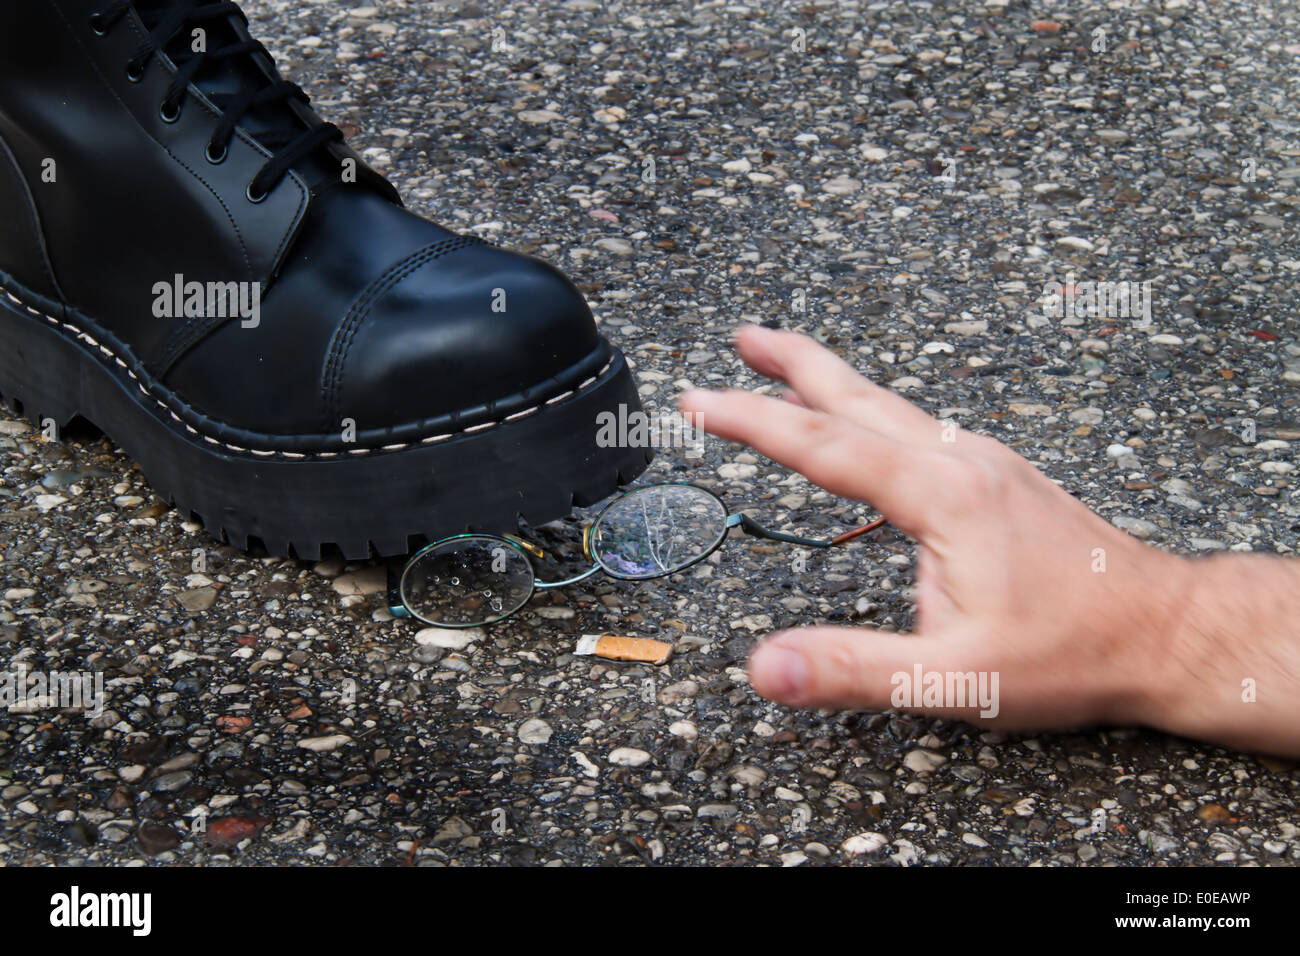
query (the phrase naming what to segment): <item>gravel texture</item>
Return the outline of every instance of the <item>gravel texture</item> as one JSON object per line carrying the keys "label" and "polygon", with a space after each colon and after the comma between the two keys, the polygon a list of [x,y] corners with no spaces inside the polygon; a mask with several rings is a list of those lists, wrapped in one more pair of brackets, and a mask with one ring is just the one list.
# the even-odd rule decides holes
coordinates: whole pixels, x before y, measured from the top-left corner
{"label": "gravel texture", "polygon": [[[1300,19],[1293,4],[1180,2],[602,3],[591,0],[457,3],[256,0],[245,8],[283,67],[425,215],[557,262],[587,292],[607,334],[635,360],[646,405],[665,410],[684,384],[760,385],[727,344],[740,319],[806,330],[926,408],[1006,441],[1114,523],[1167,549],[1290,552],[1299,547],[1300,321],[1297,317]],[[550,864],[1293,864],[1300,860],[1300,772],[1294,762],[1252,757],[1136,729],[1027,737],[893,714],[818,714],[779,709],[750,691],[743,666],[754,641],[775,627],[824,621],[907,628],[912,549],[895,533],[797,569],[786,547],[733,538],[715,558],[673,579],[638,586],[600,580],[538,598],[513,620],[478,632],[427,631],[388,618],[375,567],[256,558],[215,544],[152,494],[128,458],[88,427],[49,442],[11,417],[0,417],[0,658],[11,668],[103,672],[108,709],[98,717],[46,709],[0,721],[0,860],[7,863]],[[696,480],[779,528],[814,534],[870,515],[747,451],[710,438],[700,459],[666,448],[647,477]],[[1045,315],[1044,286],[1077,281],[1151,282],[1150,325],[1128,318]],[[662,668],[572,656],[579,634],[630,633],[676,642],[676,656]]]}

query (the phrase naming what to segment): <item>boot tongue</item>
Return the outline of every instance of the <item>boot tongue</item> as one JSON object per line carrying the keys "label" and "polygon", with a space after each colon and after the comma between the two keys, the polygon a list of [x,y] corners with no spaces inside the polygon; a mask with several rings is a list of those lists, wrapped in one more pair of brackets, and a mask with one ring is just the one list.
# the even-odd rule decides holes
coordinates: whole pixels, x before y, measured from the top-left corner
{"label": "boot tongue", "polygon": [[[268,84],[268,77],[249,54],[209,60],[194,77],[193,82],[220,110],[240,92],[249,87],[260,89]],[[309,128],[286,103],[257,106],[242,117],[238,125],[273,153],[291,139]],[[194,29],[203,29],[205,50],[212,51],[239,42],[241,38],[228,18],[207,20],[197,26],[184,25],[162,49],[179,66],[193,57]],[[318,155],[302,162],[294,169],[307,180],[314,192],[324,182],[338,179],[337,166]],[[174,0],[135,0],[135,7],[146,28],[152,30],[175,6]]]}

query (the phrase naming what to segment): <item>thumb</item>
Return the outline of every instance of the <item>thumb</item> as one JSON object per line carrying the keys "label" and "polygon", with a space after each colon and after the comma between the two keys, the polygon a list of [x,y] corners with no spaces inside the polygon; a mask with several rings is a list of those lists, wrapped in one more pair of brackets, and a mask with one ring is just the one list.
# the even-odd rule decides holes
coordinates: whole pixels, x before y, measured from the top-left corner
{"label": "thumb", "polygon": [[749,674],[751,684],[760,695],[788,706],[808,708],[886,710],[896,706],[893,700],[896,688],[907,686],[908,693],[900,702],[901,709],[971,717],[969,709],[962,715],[950,707],[918,707],[922,699],[919,691],[911,693],[917,667],[923,672],[945,671],[947,659],[953,656],[951,642],[928,636],[887,633],[858,628],[810,627],[775,633],[756,648],[750,657]]}

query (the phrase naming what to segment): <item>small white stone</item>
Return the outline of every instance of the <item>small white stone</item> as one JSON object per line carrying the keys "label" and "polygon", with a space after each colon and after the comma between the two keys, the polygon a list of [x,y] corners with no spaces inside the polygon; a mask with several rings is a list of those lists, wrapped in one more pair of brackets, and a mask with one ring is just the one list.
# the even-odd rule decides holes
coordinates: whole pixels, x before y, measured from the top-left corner
{"label": "small white stone", "polygon": [[541,124],[564,119],[561,115],[549,110],[526,110],[518,113],[517,115],[519,119],[527,123],[534,124]]}
{"label": "small white stone", "polygon": [[861,182],[846,176],[840,176],[832,179],[823,184],[822,190],[833,195],[850,195],[857,192],[861,187]]}
{"label": "small white stone", "polygon": [[620,766],[635,767],[642,766],[651,761],[651,756],[648,752],[635,748],[618,748],[609,753],[608,758],[609,763]]}
{"label": "small white stone", "polygon": [[912,866],[920,860],[920,855],[915,845],[910,841],[904,839],[894,840],[895,852],[891,857],[899,866]]}
{"label": "small white stone", "polygon": [[718,475],[723,478],[730,479],[743,479],[752,477],[757,474],[757,466],[750,464],[731,462],[721,464],[718,469]]}
{"label": "small white stone", "polygon": [[880,833],[872,832],[864,832],[850,837],[843,842],[840,847],[841,851],[850,856],[858,856],[879,851],[888,844],[887,838]]}
{"label": "small white stone", "polygon": [[693,722],[685,720],[680,720],[671,724],[668,729],[671,735],[687,740],[692,740],[698,738],[698,728]]}
{"label": "small white stone", "polygon": [[1042,417],[1051,415],[1052,410],[1048,405],[1041,404],[1017,402],[1013,402],[1008,405],[1008,409],[1013,413],[1023,417]]}
{"label": "small white stone", "polygon": [[540,617],[551,620],[570,620],[576,618],[576,613],[573,608],[565,606],[553,606],[538,607],[535,613]]}
{"label": "small white stone", "polygon": [[1116,515],[1109,521],[1116,527],[1144,540],[1160,530],[1160,527],[1144,518],[1133,518],[1129,515]]}
{"label": "small white stone", "polygon": [[298,741],[298,747],[316,752],[331,752],[338,749],[353,739],[349,736],[342,733],[314,738],[306,738]]}
{"label": "small white stone", "polygon": [[623,239],[615,237],[607,237],[598,240],[594,243],[596,247],[612,254],[625,257],[634,255],[635,251],[634,247],[627,241]]}
{"label": "small white stone", "polygon": [[601,770],[583,753],[576,751],[572,755],[573,759],[578,763],[584,775],[591,778],[598,778]]}
{"label": "small white stone", "polygon": [[914,772],[931,772],[947,762],[947,758],[941,754],[929,750],[918,748],[909,752],[904,759],[903,764]]}
{"label": "small white stone", "polygon": [[424,628],[416,633],[414,637],[416,643],[422,646],[432,646],[452,650],[463,650],[471,644],[483,639],[484,633],[481,628],[454,629],[444,628]]}
{"label": "small white stone", "polygon": [[553,730],[545,721],[538,718],[532,718],[522,723],[517,732],[518,739],[523,743],[530,744],[544,744],[548,742],[553,734]]}
{"label": "small white stone", "polygon": [[373,567],[363,569],[339,576],[330,583],[337,594],[345,596],[358,596],[378,594],[387,588],[387,573],[384,567]]}

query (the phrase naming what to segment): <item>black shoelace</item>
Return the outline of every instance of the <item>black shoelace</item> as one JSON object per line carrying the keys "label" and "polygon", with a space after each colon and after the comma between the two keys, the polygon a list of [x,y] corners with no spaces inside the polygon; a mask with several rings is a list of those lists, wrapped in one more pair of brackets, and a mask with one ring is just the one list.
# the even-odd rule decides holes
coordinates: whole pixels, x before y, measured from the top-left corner
{"label": "black shoelace", "polygon": [[[297,123],[257,132],[255,138],[273,154],[248,185],[247,196],[253,202],[261,202],[294,166],[326,144],[344,139],[341,130],[327,122],[305,130]],[[297,84],[276,78],[260,85],[254,82],[244,83],[236,94],[210,97],[222,114],[212,133],[206,151],[207,160],[215,164],[224,160],[238,124],[249,112],[268,107],[287,106],[292,100],[307,104],[310,98]],[[223,0],[202,3],[198,0],[177,0],[149,30],[149,35],[126,65],[128,79],[139,80],[150,59],[186,28],[224,20],[233,14],[248,23],[237,4]],[[261,43],[252,39],[234,42],[201,52],[167,52],[177,67],[160,108],[161,117],[170,122],[179,117],[189,84],[207,67],[220,60],[257,54],[270,55]],[[91,28],[101,35],[111,30],[133,6],[135,0],[113,0],[91,18]]]}

